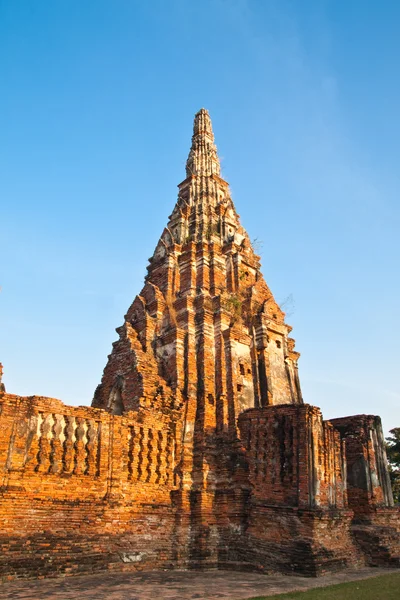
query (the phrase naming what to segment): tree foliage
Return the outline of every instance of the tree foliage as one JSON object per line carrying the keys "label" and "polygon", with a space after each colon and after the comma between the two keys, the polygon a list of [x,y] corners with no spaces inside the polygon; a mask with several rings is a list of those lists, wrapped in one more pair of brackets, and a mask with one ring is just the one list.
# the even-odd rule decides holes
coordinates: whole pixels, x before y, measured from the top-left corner
{"label": "tree foliage", "polygon": [[393,491],[394,498],[395,502],[400,503],[400,427],[390,430],[390,436],[386,438],[386,446],[390,475]]}

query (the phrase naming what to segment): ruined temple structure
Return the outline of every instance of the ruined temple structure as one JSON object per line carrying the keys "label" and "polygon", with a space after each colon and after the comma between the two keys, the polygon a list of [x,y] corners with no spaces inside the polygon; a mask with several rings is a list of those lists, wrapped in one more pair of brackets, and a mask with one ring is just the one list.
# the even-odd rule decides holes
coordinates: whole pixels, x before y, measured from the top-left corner
{"label": "ruined temple structure", "polygon": [[71,407],[49,397],[22,397],[10,394],[0,385],[0,545],[0,575],[4,577],[40,576],[108,569],[233,568],[314,575],[357,565],[400,565],[400,511],[393,505],[380,420],[377,416],[360,415],[325,421],[319,408],[303,403],[297,365],[299,356],[284,317],[260,271],[260,262],[234,208],[227,182],[222,177],[209,114],[202,108],[195,116],[192,144],[175,206],[150,261],[144,287],[128,309],[90,407]]}

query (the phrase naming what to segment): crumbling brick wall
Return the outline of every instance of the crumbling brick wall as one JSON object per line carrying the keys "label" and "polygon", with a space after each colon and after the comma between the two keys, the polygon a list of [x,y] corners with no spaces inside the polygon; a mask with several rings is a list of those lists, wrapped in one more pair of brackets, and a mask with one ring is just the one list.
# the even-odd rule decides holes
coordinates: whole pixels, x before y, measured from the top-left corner
{"label": "crumbling brick wall", "polygon": [[339,432],[345,444],[345,452],[347,467],[347,478],[349,506],[357,513],[376,506],[393,506],[393,498],[389,476],[381,422],[379,417],[371,415],[357,415],[330,420]]}
{"label": "crumbling brick wall", "polygon": [[249,465],[249,476],[254,495],[270,504],[287,506],[343,508],[347,506],[345,472],[340,435],[329,422],[323,421],[320,409],[309,405],[292,406],[282,405],[249,410],[240,415],[239,424],[242,439],[245,441]]}
{"label": "crumbling brick wall", "polygon": [[372,415],[355,415],[332,420],[333,425],[340,433],[344,444],[347,467],[347,481],[349,506],[354,512],[354,516],[351,529],[353,536],[364,555],[368,564],[372,566],[400,566],[400,519],[399,508],[394,506],[392,493],[387,465],[386,453],[381,421],[379,417]]}
{"label": "crumbling brick wall", "polygon": [[248,502],[248,525],[245,533],[243,555],[258,568],[288,572],[301,572],[307,575],[315,575],[325,571],[363,564],[364,560],[362,553],[352,538],[350,528],[354,512],[347,510],[346,471],[340,436],[330,422],[323,421],[320,409],[309,405],[290,406],[280,405],[245,411],[239,418],[239,425],[247,459],[251,491]]}
{"label": "crumbling brick wall", "polygon": [[174,545],[174,518],[171,508],[170,492],[176,483],[176,458],[179,453],[176,426],[171,415],[155,415],[148,411],[118,416],[93,408],[64,406],[59,400],[40,397],[25,398],[6,394],[0,398],[0,471],[2,476],[0,501],[1,543],[3,550],[0,560],[0,576],[54,574],[59,572],[88,571],[110,567],[152,568],[176,564]]}

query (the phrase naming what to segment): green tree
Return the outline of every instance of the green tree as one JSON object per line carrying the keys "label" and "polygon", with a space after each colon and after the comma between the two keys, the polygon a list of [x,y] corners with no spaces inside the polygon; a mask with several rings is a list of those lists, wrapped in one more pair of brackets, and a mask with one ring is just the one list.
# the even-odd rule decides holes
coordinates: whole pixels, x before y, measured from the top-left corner
{"label": "green tree", "polygon": [[394,499],[396,503],[400,503],[400,427],[392,429],[389,433],[392,435],[386,438],[386,446],[390,475],[393,491]]}

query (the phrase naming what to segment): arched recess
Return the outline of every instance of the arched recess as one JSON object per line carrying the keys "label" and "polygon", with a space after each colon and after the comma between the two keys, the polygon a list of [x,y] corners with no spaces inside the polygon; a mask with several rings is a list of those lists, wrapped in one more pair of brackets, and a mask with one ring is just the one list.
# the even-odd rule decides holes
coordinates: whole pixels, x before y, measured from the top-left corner
{"label": "arched recess", "polygon": [[124,411],[122,396],[122,392],[124,381],[122,376],[118,375],[114,384],[110,392],[110,393],[107,405],[108,409],[111,414],[118,415],[122,415]]}

